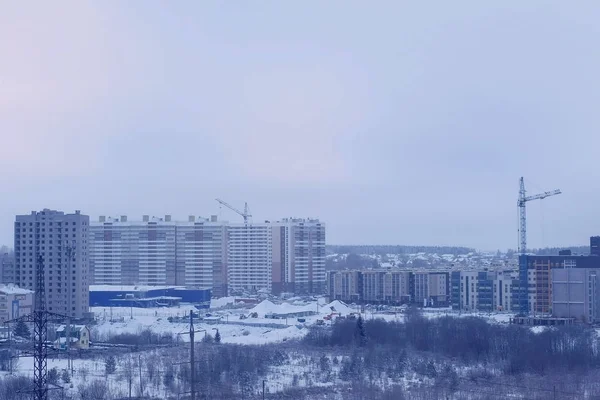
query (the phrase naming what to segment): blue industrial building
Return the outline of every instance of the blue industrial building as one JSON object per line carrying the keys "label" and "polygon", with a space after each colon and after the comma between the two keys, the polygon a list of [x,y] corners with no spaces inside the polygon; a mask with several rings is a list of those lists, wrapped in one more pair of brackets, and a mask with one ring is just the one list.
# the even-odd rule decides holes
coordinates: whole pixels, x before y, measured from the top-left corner
{"label": "blue industrial building", "polygon": [[211,294],[211,289],[196,289],[177,286],[123,286],[101,285],[90,285],[89,292],[89,303],[91,307],[99,306],[100,307],[162,307],[175,306],[181,303],[189,303],[201,308],[207,308],[210,306]]}

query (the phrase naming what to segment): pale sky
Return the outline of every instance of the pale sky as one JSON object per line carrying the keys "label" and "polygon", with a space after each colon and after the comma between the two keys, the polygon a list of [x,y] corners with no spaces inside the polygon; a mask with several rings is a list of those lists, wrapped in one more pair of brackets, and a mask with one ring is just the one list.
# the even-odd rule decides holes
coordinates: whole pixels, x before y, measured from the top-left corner
{"label": "pale sky", "polygon": [[426,2],[391,1],[129,2],[0,2],[0,244],[12,245],[14,215],[50,207],[71,212],[78,208],[95,219],[100,215],[173,215],[178,219],[216,214],[234,222],[242,218],[217,206],[215,196],[241,208],[246,200],[257,221],[291,216],[319,218],[327,223],[329,244],[396,244],[461,245],[490,250],[516,248],[518,178],[525,175],[530,194],[560,187],[562,195],[529,204],[529,247],[586,244],[590,235],[600,234],[600,78],[600,1],[448,1]]}

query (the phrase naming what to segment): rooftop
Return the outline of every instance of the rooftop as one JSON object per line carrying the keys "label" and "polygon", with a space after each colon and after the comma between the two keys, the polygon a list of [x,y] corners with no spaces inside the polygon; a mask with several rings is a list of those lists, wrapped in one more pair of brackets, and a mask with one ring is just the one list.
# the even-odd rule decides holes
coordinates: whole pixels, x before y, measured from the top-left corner
{"label": "rooftop", "polygon": [[180,289],[186,289],[182,286],[159,286],[137,285],[89,285],[89,291],[92,292],[104,291],[127,292],[144,292],[152,290],[157,290]]}
{"label": "rooftop", "polygon": [[7,294],[33,294],[34,292],[30,290],[18,287],[18,286],[11,284],[7,284],[9,285],[0,285],[0,293]]}

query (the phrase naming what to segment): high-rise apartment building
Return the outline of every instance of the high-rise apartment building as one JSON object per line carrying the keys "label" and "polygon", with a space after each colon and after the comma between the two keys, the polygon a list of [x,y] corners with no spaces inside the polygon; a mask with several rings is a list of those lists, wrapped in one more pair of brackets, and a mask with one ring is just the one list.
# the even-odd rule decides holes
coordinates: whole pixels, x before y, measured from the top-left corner
{"label": "high-rise apartment building", "polygon": [[216,217],[206,219],[190,216],[187,222],[176,222],[168,215],[163,218],[144,216],[141,221],[129,221],[127,217],[113,218],[102,217],[91,225],[90,266],[94,284],[123,285],[180,285],[205,289],[212,289],[215,295],[227,295],[226,268],[226,229],[224,224],[216,221]]}
{"label": "high-rise apartment building", "polygon": [[90,228],[90,272],[92,284],[123,285],[157,285],[175,285],[175,243],[176,231],[174,225],[157,219],[144,216],[143,221],[128,221],[127,215],[119,218],[112,218],[100,217],[99,222],[92,222]]}
{"label": "high-rise apartment building", "polygon": [[217,221],[217,217],[212,215],[210,219],[197,218],[190,216],[188,223],[177,223],[176,248],[176,283],[185,286],[205,289],[212,288],[213,296],[226,296],[228,292],[227,267],[227,227],[224,223]]}
{"label": "high-rise apartment building", "polygon": [[78,318],[86,317],[89,309],[89,264],[88,253],[89,217],[77,211],[73,214],[46,209],[40,212],[33,212],[29,215],[17,215],[14,227],[15,264],[15,283],[21,287],[36,291],[36,274],[38,266],[38,258],[43,263],[45,280],[45,302],[47,310],[53,312]]}
{"label": "high-rise apartment building", "polygon": [[227,229],[227,254],[228,284],[230,292],[247,291],[264,291],[271,292],[272,286],[273,249],[272,244],[273,232],[271,223],[242,223],[238,224],[228,224]]}
{"label": "high-rise apartment building", "polygon": [[272,286],[273,293],[287,292],[298,293],[324,293],[326,289],[325,258],[325,224],[316,219],[306,219],[291,218],[271,223],[272,227]]}
{"label": "high-rise apartment building", "polygon": [[230,223],[218,221],[216,216],[207,219],[190,216],[187,222],[174,221],[168,215],[163,218],[144,216],[141,221],[129,221],[127,217],[111,218],[102,217],[91,225],[90,266],[94,284],[125,285],[178,285],[212,290],[214,296],[223,296],[231,292],[263,290],[277,294],[282,292],[305,293],[323,293],[325,289],[325,225],[317,220],[309,219],[285,219],[281,221],[258,223]]}

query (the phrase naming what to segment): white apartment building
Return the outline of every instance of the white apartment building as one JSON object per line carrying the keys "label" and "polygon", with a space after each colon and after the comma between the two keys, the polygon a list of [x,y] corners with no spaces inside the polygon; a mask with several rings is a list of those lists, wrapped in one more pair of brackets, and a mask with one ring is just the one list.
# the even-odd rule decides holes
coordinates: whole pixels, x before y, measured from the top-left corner
{"label": "white apartment building", "polygon": [[34,296],[33,291],[27,289],[19,288],[18,286],[12,285],[0,285],[0,324],[2,324],[6,321],[12,320],[21,316],[27,315],[32,313]]}
{"label": "white apartment building", "polygon": [[314,219],[284,219],[280,221],[259,223],[231,223],[218,221],[216,216],[207,219],[190,216],[186,222],[175,221],[169,215],[160,218],[144,216],[141,221],[129,221],[126,215],[114,218],[100,217],[99,222],[92,222],[90,229],[90,267],[93,284],[122,285],[178,285],[206,289],[211,288],[215,296],[226,296],[230,291],[263,290],[277,294],[283,292],[306,293],[324,293],[326,280],[325,273],[325,225]]}
{"label": "white apartment building", "polygon": [[227,224],[217,221],[216,215],[209,219],[190,217],[187,223],[178,223],[176,227],[176,284],[192,287],[203,288],[211,288],[214,296],[224,296],[228,295],[227,266]]}
{"label": "white apartment building", "polygon": [[413,274],[413,292],[414,298],[412,299],[415,303],[430,306],[440,306],[448,304],[450,297],[450,281],[448,272],[428,271],[415,271]]}
{"label": "white apartment building", "polygon": [[86,317],[89,310],[89,262],[88,255],[89,217],[77,211],[73,214],[67,214],[53,210],[45,209],[40,212],[33,212],[29,215],[17,215],[14,227],[15,261],[15,283],[21,287],[35,291],[36,285],[36,274],[38,266],[38,259],[43,263],[45,279],[45,302],[47,310],[53,312],[78,318]]}
{"label": "white apartment building", "polygon": [[411,303],[411,272],[405,271],[388,271],[384,274],[383,281],[383,293],[384,301],[398,303]]}
{"label": "white apartment building", "polygon": [[519,304],[513,304],[513,299],[519,294],[515,292],[519,290],[513,286],[513,282],[517,280],[518,276],[518,272],[506,271],[498,271],[495,275],[493,285],[493,293],[494,297],[493,302],[493,309],[497,311],[512,311]]}
{"label": "white apartment building", "polygon": [[326,289],[325,254],[325,224],[316,219],[287,218],[280,221],[272,223],[273,271],[272,281],[274,293],[286,292],[301,293],[324,293]]}
{"label": "white apartment building", "polygon": [[518,272],[510,270],[497,270],[493,271],[481,270],[452,271],[452,308],[470,311],[514,311],[518,306],[518,287],[514,287],[517,280]]}
{"label": "white apartment building", "polygon": [[478,310],[478,285],[479,271],[460,271],[456,273],[460,276],[459,300],[458,308],[464,310]]}
{"label": "white apartment building", "polygon": [[140,221],[129,221],[126,215],[116,218],[100,217],[99,222],[93,222],[91,226],[90,264],[94,284],[123,285],[179,285],[204,289],[212,289],[215,295],[227,295],[226,264],[226,225],[215,218],[207,219],[190,216],[186,222],[174,221],[168,214],[163,218],[151,217],[147,215]]}
{"label": "white apartment building", "polygon": [[360,301],[362,294],[362,276],[361,271],[355,270],[343,270],[339,271],[327,271],[327,283],[330,300],[339,300],[351,302],[356,301]]}
{"label": "white apartment building", "polygon": [[227,270],[229,291],[264,290],[271,292],[272,286],[273,238],[272,223],[265,223],[231,224],[227,225]]}

